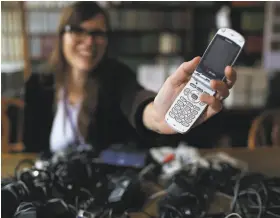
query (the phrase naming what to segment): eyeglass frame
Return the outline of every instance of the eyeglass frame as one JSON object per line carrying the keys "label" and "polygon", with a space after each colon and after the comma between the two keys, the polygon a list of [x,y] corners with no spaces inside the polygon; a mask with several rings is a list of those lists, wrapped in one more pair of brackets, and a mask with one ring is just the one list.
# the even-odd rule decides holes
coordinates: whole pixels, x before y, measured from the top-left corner
{"label": "eyeglass frame", "polygon": [[63,34],[66,33],[72,33],[77,34],[81,33],[85,36],[96,37],[108,38],[108,31],[104,31],[100,30],[96,31],[89,30],[89,31],[84,28],[80,27],[81,26],[70,25],[66,25],[63,29],[61,33]]}

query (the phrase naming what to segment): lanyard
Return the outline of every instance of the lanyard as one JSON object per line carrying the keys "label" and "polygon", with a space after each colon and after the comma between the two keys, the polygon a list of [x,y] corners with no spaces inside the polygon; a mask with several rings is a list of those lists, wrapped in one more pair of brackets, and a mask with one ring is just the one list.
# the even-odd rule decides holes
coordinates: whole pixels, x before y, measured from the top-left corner
{"label": "lanyard", "polygon": [[73,115],[69,108],[68,103],[67,105],[68,99],[67,101],[68,94],[67,96],[67,92],[65,89],[64,94],[64,105],[65,111],[70,123],[72,129],[75,135],[75,143],[79,144],[77,145],[83,144],[83,140],[82,140],[80,135],[78,131],[77,125],[75,125],[75,123],[72,115]]}

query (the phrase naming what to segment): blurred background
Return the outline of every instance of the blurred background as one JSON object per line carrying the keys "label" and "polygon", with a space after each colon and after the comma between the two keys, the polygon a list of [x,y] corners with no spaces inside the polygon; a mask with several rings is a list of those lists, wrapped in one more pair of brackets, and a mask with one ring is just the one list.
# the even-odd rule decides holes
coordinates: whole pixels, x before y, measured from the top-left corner
{"label": "blurred background", "polygon": [[[265,111],[279,107],[280,101],[280,3],[276,2],[233,1],[227,2],[196,1],[190,2],[155,2],[151,1],[143,2],[104,2],[99,3],[107,9],[110,16],[113,33],[110,36],[109,54],[129,65],[135,72],[140,83],[148,89],[158,91],[167,77],[183,62],[202,55],[216,30],[220,27],[230,27],[243,34],[247,41],[244,49],[236,64],[238,75],[238,81],[231,91],[231,95],[224,103],[224,110],[207,122],[191,131],[185,139],[189,144],[199,147],[210,147],[247,146],[250,129],[254,120]],[[54,44],[54,40],[59,19],[62,8],[72,1],[30,1],[14,2],[1,2],[1,86],[2,104],[1,123],[5,122],[7,141],[14,143],[20,141],[21,125],[23,121],[22,112],[24,108],[20,101],[24,95],[24,82],[31,73],[36,73],[36,69],[48,58]],[[16,104],[9,104],[7,99],[13,99]]]}

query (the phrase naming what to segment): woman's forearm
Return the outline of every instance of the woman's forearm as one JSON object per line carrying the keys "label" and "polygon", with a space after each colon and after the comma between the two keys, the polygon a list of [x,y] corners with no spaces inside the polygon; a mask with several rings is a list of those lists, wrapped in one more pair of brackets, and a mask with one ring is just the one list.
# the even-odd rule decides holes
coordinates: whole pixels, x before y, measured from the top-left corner
{"label": "woman's forearm", "polygon": [[174,134],[174,130],[170,128],[166,122],[161,120],[156,111],[154,107],[154,103],[152,102],[145,107],[145,108],[143,112],[143,123],[146,128],[152,131],[162,134]]}

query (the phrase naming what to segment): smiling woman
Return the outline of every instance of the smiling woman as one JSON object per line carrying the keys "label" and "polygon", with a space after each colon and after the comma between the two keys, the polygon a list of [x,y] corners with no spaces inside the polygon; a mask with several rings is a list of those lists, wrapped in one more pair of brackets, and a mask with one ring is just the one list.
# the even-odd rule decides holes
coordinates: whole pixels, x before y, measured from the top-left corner
{"label": "smiling woman", "polygon": [[24,142],[28,151],[40,151],[50,149],[55,152],[73,144],[90,144],[98,150],[115,142],[125,142],[131,140],[141,141],[140,137],[136,130],[145,129],[141,122],[136,121],[136,117],[141,117],[141,111],[147,103],[152,101],[156,94],[145,90],[137,83],[134,73],[126,66],[115,60],[109,59],[107,55],[108,35],[110,28],[106,12],[95,2],[77,2],[64,9],[59,24],[56,44],[48,63],[43,70],[44,75],[33,74],[26,85],[25,101],[27,102],[25,110]]}
{"label": "smiling woman", "polygon": [[82,71],[87,72],[91,69],[100,61],[104,54],[107,46],[107,42],[105,18],[103,14],[97,14],[93,19],[83,22],[80,26],[70,25],[66,25],[64,29],[63,44],[63,52],[66,58],[74,69],[77,71]]}
{"label": "smiling woman", "polygon": [[[72,143],[85,143],[84,137],[87,133],[86,129],[88,117],[88,109],[89,97],[93,99],[97,97],[87,94],[98,92],[94,86],[95,79],[92,78],[97,66],[103,58],[106,52],[107,46],[107,33],[109,26],[107,17],[104,11],[95,3],[77,3],[70,6],[64,10],[59,27],[59,38],[50,61],[50,66],[55,73],[57,86],[56,87],[56,96],[58,100],[58,107],[51,134],[51,146],[52,150],[63,148]],[[67,126],[67,121],[63,123],[63,117],[69,117]],[[96,105],[92,105],[91,107],[92,111]]]}
{"label": "smiling woman", "polygon": [[[170,144],[174,141],[176,144],[180,139],[179,135],[167,125],[164,118],[165,114],[178,94],[187,82],[199,62],[199,57],[181,65],[165,82],[158,94],[147,90],[138,84],[135,73],[125,65],[107,56],[107,49],[109,45],[108,38],[110,27],[106,12],[96,3],[92,1],[81,1],[72,4],[63,10],[58,29],[56,44],[48,63],[43,70],[43,74],[33,73],[26,84],[25,98],[24,144],[28,151],[40,151],[49,149],[54,152],[58,151],[72,145],[89,145],[94,147],[97,151],[101,151],[111,144],[133,142],[150,147],[159,143],[158,139],[163,137],[162,142]],[[217,113],[221,105],[220,101],[212,96],[204,96],[202,102],[209,104],[209,109],[199,124]],[[221,82],[213,81],[213,88],[222,96],[226,96],[228,89],[227,85]],[[229,82],[235,83],[235,73],[231,68],[227,68],[226,73]]]}

